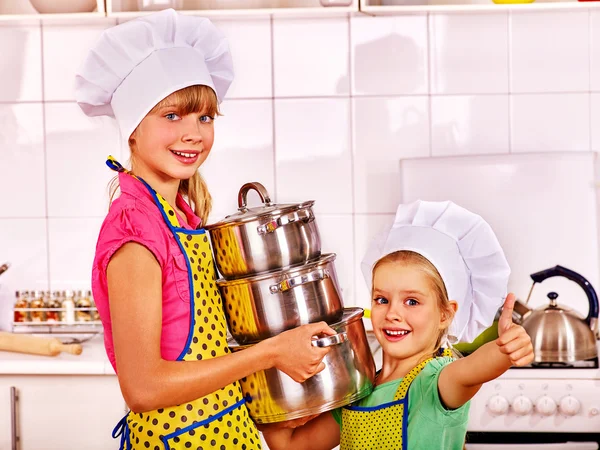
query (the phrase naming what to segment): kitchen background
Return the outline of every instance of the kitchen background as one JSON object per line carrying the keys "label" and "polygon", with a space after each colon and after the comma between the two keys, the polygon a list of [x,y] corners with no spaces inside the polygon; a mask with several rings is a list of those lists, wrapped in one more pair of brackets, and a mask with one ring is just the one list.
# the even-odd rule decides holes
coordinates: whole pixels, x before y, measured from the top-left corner
{"label": "kitchen background", "polygon": [[[208,161],[202,168],[215,200],[213,222],[236,210],[238,187],[251,180],[263,183],[278,203],[314,199],[325,251],[337,253],[336,265],[346,305],[370,305],[360,270],[360,260],[371,237],[392,220],[398,203],[418,198],[456,201],[484,215],[497,231],[513,269],[510,288],[524,299],[530,288],[529,274],[559,264],[581,273],[597,287],[599,278],[595,156],[600,144],[600,72],[600,10],[526,12],[504,11],[473,14],[420,14],[380,17],[361,15],[331,18],[214,20],[230,39],[237,76],[216,122],[216,141]],[[0,279],[2,328],[7,328],[15,289],[88,289],[96,237],[108,207],[107,185],[113,174],[104,164],[107,154],[128,160],[115,127],[109,120],[85,118],[73,100],[73,76],[90,44],[117,20],[103,18],[61,23],[0,23],[0,206],[0,263],[10,261],[13,265]],[[587,314],[585,294],[567,281],[552,279],[533,292],[533,306],[543,303],[550,286],[560,293],[559,301]]]}

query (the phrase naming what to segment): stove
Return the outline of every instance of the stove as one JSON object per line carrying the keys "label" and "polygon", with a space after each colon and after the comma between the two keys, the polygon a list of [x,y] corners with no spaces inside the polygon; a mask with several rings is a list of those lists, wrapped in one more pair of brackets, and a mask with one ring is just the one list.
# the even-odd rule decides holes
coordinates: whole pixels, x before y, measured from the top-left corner
{"label": "stove", "polygon": [[580,440],[600,442],[600,371],[597,359],[579,362],[570,366],[560,365],[539,365],[520,368],[511,368],[499,378],[485,384],[471,401],[468,430],[470,441],[493,438],[490,442],[496,442],[500,434],[511,442],[535,442],[543,436],[543,442],[565,442],[565,440]]}

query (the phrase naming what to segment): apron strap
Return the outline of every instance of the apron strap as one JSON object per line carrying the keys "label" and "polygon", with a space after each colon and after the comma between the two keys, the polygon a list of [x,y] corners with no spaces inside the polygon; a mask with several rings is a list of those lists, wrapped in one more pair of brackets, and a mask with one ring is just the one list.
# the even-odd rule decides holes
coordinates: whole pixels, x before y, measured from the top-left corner
{"label": "apron strap", "polygon": [[170,228],[180,229],[181,225],[176,215],[173,207],[145,181],[128,170],[124,167],[111,155],[109,155],[106,161],[106,165],[112,170],[120,173],[124,173],[129,175],[140,181],[147,188],[160,211],[164,219]]}
{"label": "apron strap", "polygon": [[[394,401],[401,400],[407,396],[409,387],[416,377],[430,361],[435,358],[429,358],[418,365],[411,370],[402,380],[399,385],[394,397]],[[441,347],[438,353],[438,357],[443,356],[452,356],[451,352],[448,348],[442,349]]]}
{"label": "apron strap", "polygon": [[108,155],[106,162],[106,165],[112,170],[118,172],[124,173],[128,173],[129,171],[124,168],[112,155]]}
{"label": "apron strap", "polygon": [[113,440],[121,436],[120,444],[119,446],[119,450],[131,450],[131,445],[129,437],[130,433],[129,427],[127,423],[127,418],[130,413],[126,413],[124,417],[120,420],[113,430],[112,433]]}

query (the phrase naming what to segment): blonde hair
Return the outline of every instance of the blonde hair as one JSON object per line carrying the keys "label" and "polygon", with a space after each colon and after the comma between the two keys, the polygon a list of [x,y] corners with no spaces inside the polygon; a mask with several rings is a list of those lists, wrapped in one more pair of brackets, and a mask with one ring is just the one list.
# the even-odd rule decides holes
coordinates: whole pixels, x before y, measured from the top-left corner
{"label": "blonde hair", "polygon": [[454,311],[450,305],[450,300],[445,285],[441,276],[433,264],[425,257],[413,251],[402,250],[391,253],[380,259],[375,265],[372,272],[373,280],[375,272],[379,266],[389,263],[395,263],[414,267],[420,270],[425,274],[438,301],[438,308],[445,316],[445,318],[450,319],[447,326],[439,332],[434,349],[433,356],[436,356],[441,347],[443,339],[454,315]]}
{"label": "blonde hair", "polygon": [[[193,113],[202,113],[213,117],[221,115],[218,106],[218,101],[215,93],[210,87],[202,85],[193,85],[174,92],[158,103],[148,114],[153,113],[165,105],[173,105],[178,115],[184,116]],[[212,198],[205,181],[200,172],[196,172],[190,179],[181,180],[178,191],[182,196],[186,197],[195,214],[202,220],[202,224],[206,224],[212,207]],[[118,176],[111,180],[108,188],[111,204],[119,187]],[[130,136],[128,144],[130,148],[132,173],[134,173],[135,158],[134,147],[135,141]]]}

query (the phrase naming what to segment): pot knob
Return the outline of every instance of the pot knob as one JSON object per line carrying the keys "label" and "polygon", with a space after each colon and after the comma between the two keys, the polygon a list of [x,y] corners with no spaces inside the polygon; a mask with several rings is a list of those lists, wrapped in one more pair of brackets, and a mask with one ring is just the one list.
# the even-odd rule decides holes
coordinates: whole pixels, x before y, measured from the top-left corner
{"label": "pot knob", "polygon": [[556,300],[558,297],[558,293],[554,292],[549,292],[547,295],[547,296],[550,300],[550,305],[554,307],[557,306],[557,302]]}

